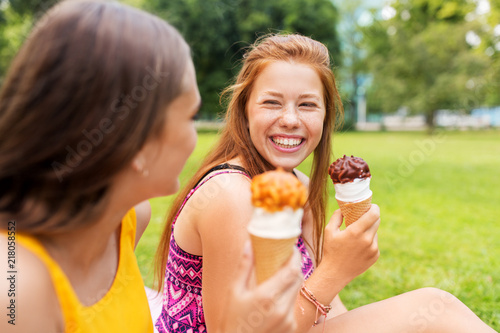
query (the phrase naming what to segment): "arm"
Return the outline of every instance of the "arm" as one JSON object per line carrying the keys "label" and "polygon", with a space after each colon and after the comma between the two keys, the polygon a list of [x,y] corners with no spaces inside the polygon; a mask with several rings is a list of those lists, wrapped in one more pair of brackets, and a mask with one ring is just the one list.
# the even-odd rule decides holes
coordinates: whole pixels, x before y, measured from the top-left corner
{"label": "arm", "polygon": [[342,314],[348,312],[348,310],[345,306],[341,300],[339,295],[338,294],[330,304],[333,307],[328,315],[327,320],[331,318]]}
{"label": "arm", "polygon": [[136,247],[139,241],[150,221],[151,217],[151,206],[148,200],[142,202],[135,206],[136,218],[137,223],[136,228],[135,247]]}
{"label": "arm", "polygon": [[235,271],[242,257],[243,246],[248,239],[246,227],[251,217],[252,210],[251,203],[250,182],[242,175],[222,175],[212,179],[199,189],[195,195],[200,195],[206,198],[213,198],[207,206],[196,213],[196,226],[201,239],[203,256],[203,305],[205,318],[208,332],[214,329],[226,314],[222,310],[227,306],[225,297],[220,297],[228,294],[237,276]]}
{"label": "arm", "polygon": [[[327,318],[328,319],[347,312],[347,310],[341,301],[338,293],[354,278],[372,265],[378,257],[378,249],[376,235],[379,222],[378,206],[373,216],[364,220],[364,227],[355,230],[351,229],[346,233],[339,229],[342,223],[342,217],[339,209],[333,216],[325,230],[325,234],[323,260],[306,283],[307,288],[319,299],[322,304],[329,304],[333,307]],[[314,321],[317,309],[308,301],[299,294],[297,303],[296,314],[299,319],[299,332],[306,332],[311,326]],[[303,237],[309,244],[313,244],[313,219],[306,207],[303,223]],[[347,246],[353,246],[355,254],[359,250],[370,258],[366,261],[354,256],[344,256],[344,252],[350,254]],[[296,177],[309,189],[309,178],[299,170],[295,169]],[[362,267],[362,272],[350,272],[351,267]],[[300,318],[306,323],[302,327]]]}
{"label": "arm", "polygon": [[[380,221],[378,206],[372,205],[371,209],[356,222],[344,230],[339,230],[343,220],[339,209],[335,212],[325,230],[325,234],[323,259],[306,283],[307,287],[317,298],[321,304],[330,304],[342,289],[353,279],[365,271],[376,262],[379,256],[377,237],[377,232]],[[295,308],[298,325],[297,332],[307,332],[315,321],[316,307],[299,294],[297,304],[303,304],[304,311],[299,307]]]}
{"label": "arm", "polygon": [[[10,269],[7,265],[7,240],[4,235],[0,235],[0,257],[4,259],[0,263],[0,271],[2,274],[0,281],[0,305],[4,311],[0,325],[0,332],[37,332],[42,328],[48,332],[64,332],[64,322],[58,300],[49,274],[42,262],[31,253],[18,244],[16,246],[16,274],[15,274],[16,287],[11,289],[10,281],[6,279],[12,274],[6,274]],[[11,312],[7,308],[11,303],[14,299],[15,311],[15,317],[5,316]],[[15,319],[15,325],[10,325],[7,321]],[[9,288],[14,294],[9,295]]]}

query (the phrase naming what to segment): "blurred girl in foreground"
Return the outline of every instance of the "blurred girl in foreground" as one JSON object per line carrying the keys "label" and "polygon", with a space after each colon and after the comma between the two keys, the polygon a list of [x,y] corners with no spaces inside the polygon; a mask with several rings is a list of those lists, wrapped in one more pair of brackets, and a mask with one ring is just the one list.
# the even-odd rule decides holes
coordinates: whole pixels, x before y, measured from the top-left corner
{"label": "blurred girl in foreground", "polygon": [[[201,104],[189,48],[178,32],[165,22],[153,16],[115,2],[93,1],[65,1],[53,8],[39,21],[12,64],[0,94],[0,252],[1,262],[0,303],[4,309],[15,300],[14,325],[3,316],[0,325],[1,332],[154,332],[143,283],[133,250],[150,219],[150,207],[146,199],[174,193],[179,187],[178,176],[197,142],[193,120]],[[267,294],[277,290],[283,293],[283,305],[267,316],[262,332],[288,332],[294,328],[293,315],[289,315],[299,284],[299,272],[293,260],[270,282],[254,290],[249,289],[248,278],[252,268],[251,255],[239,257],[238,277],[229,292],[219,295],[224,300],[219,311],[232,314],[213,326],[215,332],[234,332],[239,319],[256,310]],[[15,270],[16,296],[8,296],[10,281],[5,278],[6,272]],[[15,261],[12,267],[7,267],[8,245],[15,247]]]}
{"label": "blurred girl in foreground", "polygon": [[[218,310],[225,302],[218,295],[226,293],[237,275],[233,271],[241,252],[240,246],[248,237],[246,226],[252,215],[250,178],[265,171],[279,167],[295,174],[310,190],[302,224],[302,234],[296,245],[302,257],[302,270],[305,281],[296,301],[295,310],[299,332],[398,332],[494,332],[458,300],[444,291],[429,288],[411,292],[347,312],[337,294],[353,279],[374,264],[379,256],[377,234],[380,221],[379,208],[375,205],[355,223],[344,230],[339,229],[342,222],[340,211],[336,211],[325,229],[327,171],[332,156],[331,141],[336,117],[341,115],[342,107],[331,68],[327,48],[317,41],[298,35],[273,35],[258,41],[245,55],[243,65],[234,85],[226,91],[231,95],[226,116],[226,125],[218,142],[187,186],[178,196],[168,217],[157,256],[160,273],[165,270],[164,309],[156,324],[162,333],[182,326],[182,331],[211,332],[222,317]],[[189,266],[197,268],[196,286],[202,293],[184,287],[187,276],[173,267]],[[310,179],[296,169],[312,152],[314,156]],[[439,316],[422,317],[419,311],[437,305],[440,310]],[[198,313],[197,321],[184,321],[185,313]],[[179,302],[177,294],[197,302]],[[259,327],[258,316],[253,327]]]}

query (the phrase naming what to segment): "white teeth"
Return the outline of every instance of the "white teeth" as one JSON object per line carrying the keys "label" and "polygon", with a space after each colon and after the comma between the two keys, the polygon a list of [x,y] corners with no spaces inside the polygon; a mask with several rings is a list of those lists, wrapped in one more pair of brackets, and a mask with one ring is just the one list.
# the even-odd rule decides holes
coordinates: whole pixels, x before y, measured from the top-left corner
{"label": "white teeth", "polygon": [[303,141],[300,139],[287,138],[273,137],[272,139],[274,143],[281,147],[286,148],[292,148],[298,146]]}

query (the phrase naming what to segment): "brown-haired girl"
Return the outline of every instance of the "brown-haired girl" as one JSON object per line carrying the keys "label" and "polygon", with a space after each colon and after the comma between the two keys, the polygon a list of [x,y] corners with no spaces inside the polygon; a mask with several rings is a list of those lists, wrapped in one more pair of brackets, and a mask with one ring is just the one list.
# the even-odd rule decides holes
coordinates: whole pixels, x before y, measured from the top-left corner
{"label": "brown-haired girl", "polygon": [[[298,326],[296,332],[439,332],[493,332],[456,298],[442,291],[434,289],[422,289],[350,311],[346,310],[337,296],[344,286],[375,263],[378,257],[377,231],[380,223],[379,208],[375,205],[354,224],[344,230],[339,229],[342,222],[340,211],[336,211],[325,228],[327,170],[332,156],[331,142],[335,122],[342,114],[342,107],[331,68],[327,48],[319,42],[300,35],[272,35],[261,39],[248,50],[234,85],[226,91],[230,96],[226,117],[226,125],[218,142],[187,186],[176,200],[169,215],[157,255],[159,279],[165,271],[164,286],[164,309],[156,324],[160,332],[182,331],[211,332],[220,319],[231,315],[218,312],[224,301],[219,295],[225,293],[235,277],[234,266],[241,254],[241,244],[247,240],[246,226],[252,216],[250,178],[265,171],[279,167],[295,174],[310,190],[302,223],[302,234],[297,243],[302,259],[301,266],[305,281],[296,301],[295,314]],[[442,314],[429,320],[424,327],[411,320],[415,313],[434,302],[440,302]],[[239,326],[240,332],[250,332],[259,327],[263,311]],[[314,155],[310,179],[295,168],[310,155]],[[269,308],[278,300],[269,294]]]}
{"label": "brown-haired girl", "polygon": [[[13,316],[0,321],[1,332],[154,332],[143,283],[133,251],[150,218],[148,198],[175,193],[179,186],[178,176],[197,142],[193,119],[201,104],[189,48],[178,32],[167,23],[149,14],[114,2],[77,0],[65,1],[48,11],[35,27],[13,62],[0,92],[0,268],[3,275],[10,271],[15,281],[0,278],[0,303],[3,309],[14,304]],[[245,254],[240,261],[237,280],[223,297],[229,307],[221,307],[220,311],[233,313],[231,320],[220,321],[213,331],[234,331],[235,320],[255,310],[269,291],[279,289],[285,300],[282,307],[271,313],[261,332],[286,332],[294,328],[293,317],[287,314],[300,284],[298,269],[293,268],[293,261],[265,286],[251,290],[246,282],[251,271],[251,255]],[[283,283],[282,274],[295,276]],[[13,261],[8,267],[8,255]]]}

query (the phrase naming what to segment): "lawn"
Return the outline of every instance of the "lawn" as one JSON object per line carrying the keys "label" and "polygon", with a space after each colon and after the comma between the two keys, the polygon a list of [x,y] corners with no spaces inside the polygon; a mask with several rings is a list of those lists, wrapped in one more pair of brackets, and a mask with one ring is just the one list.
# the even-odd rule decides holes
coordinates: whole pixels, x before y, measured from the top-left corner
{"label": "lawn", "polygon": [[[377,263],[365,273],[354,280],[342,291],[341,296],[348,309],[383,299],[414,289],[431,286],[447,290],[459,298],[495,330],[500,331],[500,189],[500,131],[487,131],[483,132],[442,132],[432,136],[422,133],[337,133],[334,139],[335,158],[345,154],[363,157],[369,163],[372,173],[373,202],[380,205],[382,220],[379,232],[379,244],[381,256]],[[162,228],[164,215],[171,202],[169,198],[152,199],[153,216],[150,224],[139,244],[136,252],[146,285],[152,285],[152,260]],[[215,134],[205,133],[199,135],[198,145],[181,176],[181,184],[192,174],[216,138]],[[330,189],[329,215],[338,207],[334,199],[333,185]],[[306,160],[299,168],[309,174],[310,160]]]}

